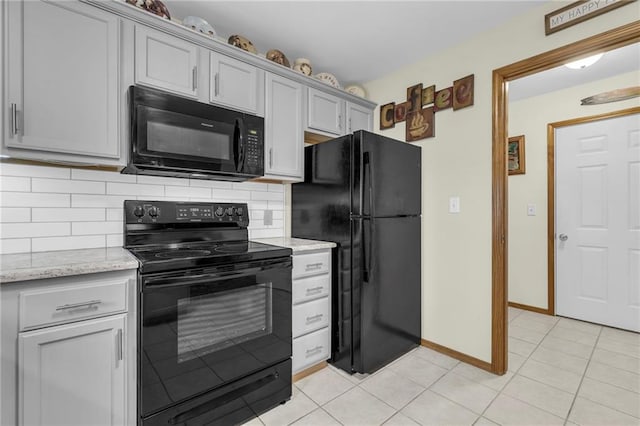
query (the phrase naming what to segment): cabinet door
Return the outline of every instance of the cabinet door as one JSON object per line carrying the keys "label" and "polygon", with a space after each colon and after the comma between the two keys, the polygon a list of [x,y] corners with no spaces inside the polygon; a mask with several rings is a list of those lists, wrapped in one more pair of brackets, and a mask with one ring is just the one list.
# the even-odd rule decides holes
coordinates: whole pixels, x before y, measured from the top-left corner
{"label": "cabinet door", "polygon": [[371,131],[373,126],[372,121],[373,116],[371,110],[361,106],[347,102],[347,133],[351,133],[358,130],[362,130]]}
{"label": "cabinet door", "polygon": [[[80,2],[8,1],[7,6],[7,32],[6,57],[8,110],[11,114],[7,130],[6,147],[117,159],[120,155],[118,131],[119,20],[117,16]],[[12,155],[20,158],[19,151],[13,150]],[[47,159],[45,155],[39,155],[39,159]]]}
{"label": "cabinet door", "polygon": [[135,78],[138,83],[192,97],[197,98],[198,47],[190,43],[164,33],[141,26],[135,26]]}
{"label": "cabinet door", "polygon": [[344,101],[337,97],[323,92],[313,88],[308,88],[308,116],[307,125],[309,129],[323,132],[335,135],[341,135],[345,133],[344,130],[343,119]]}
{"label": "cabinet door", "polygon": [[210,102],[259,115],[263,115],[264,111],[264,98],[258,93],[263,91],[263,87],[261,83],[263,76],[263,71],[254,66],[243,62],[214,52],[210,52],[210,68],[211,72],[210,81]]}
{"label": "cabinet door", "polygon": [[19,425],[66,425],[70,426],[103,425],[125,425],[126,393],[125,389],[126,353],[124,346],[125,314],[113,316],[18,334],[19,358],[18,364],[19,372],[18,382],[20,399]]}
{"label": "cabinet door", "polygon": [[266,81],[265,135],[265,176],[270,177],[303,180],[303,150],[304,140],[302,122],[302,88],[300,84],[279,76],[267,74]]}

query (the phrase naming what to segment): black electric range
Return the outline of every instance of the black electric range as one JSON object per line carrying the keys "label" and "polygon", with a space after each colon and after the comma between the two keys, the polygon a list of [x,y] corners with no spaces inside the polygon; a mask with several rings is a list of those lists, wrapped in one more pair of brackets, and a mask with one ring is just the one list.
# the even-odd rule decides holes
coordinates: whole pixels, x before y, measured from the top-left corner
{"label": "black electric range", "polygon": [[246,204],[128,200],[124,202],[125,218],[125,246],[140,262],[138,277],[139,302],[138,307],[138,417],[142,426],[174,424],[205,425],[242,423],[291,398],[291,249],[248,241],[249,212]]}

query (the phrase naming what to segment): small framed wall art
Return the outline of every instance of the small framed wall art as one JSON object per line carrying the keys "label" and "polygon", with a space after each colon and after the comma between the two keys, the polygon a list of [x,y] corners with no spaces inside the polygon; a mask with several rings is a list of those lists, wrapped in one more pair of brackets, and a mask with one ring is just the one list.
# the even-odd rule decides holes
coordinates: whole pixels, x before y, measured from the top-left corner
{"label": "small framed wall art", "polygon": [[380,129],[382,130],[392,128],[395,126],[395,116],[394,118],[395,113],[394,108],[395,110],[395,102],[391,102],[381,106],[380,109]]}
{"label": "small framed wall art", "polygon": [[521,135],[508,138],[508,174],[510,175],[525,174],[525,146],[524,148],[525,139],[524,135]]}
{"label": "small framed wall art", "polygon": [[409,106],[407,112],[412,112],[419,111],[422,107],[422,89],[423,85],[421,83],[407,88],[407,102],[409,102]]}
{"label": "small framed wall art", "polygon": [[457,80],[453,82],[453,110],[456,110],[471,106],[473,105],[474,99],[474,76],[473,74]]}
{"label": "small framed wall art", "polygon": [[434,111],[438,111],[452,107],[452,97],[453,87],[449,87],[444,89],[443,89],[436,92],[435,96]]}
{"label": "small framed wall art", "polygon": [[409,112],[410,104],[410,102],[406,101],[402,103],[400,103],[395,105],[395,123],[397,123],[405,121],[407,113]]}

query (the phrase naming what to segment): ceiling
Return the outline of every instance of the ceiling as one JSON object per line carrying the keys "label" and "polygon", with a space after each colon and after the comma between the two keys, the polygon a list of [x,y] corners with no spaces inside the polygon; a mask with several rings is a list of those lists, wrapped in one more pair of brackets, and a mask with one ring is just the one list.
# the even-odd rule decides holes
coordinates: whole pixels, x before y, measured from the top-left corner
{"label": "ceiling", "polygon": [[580,85],[626,73],[640,70],[640,43],[637,43],[606,52],[598,62],[584,69],[572,69],[562,66],[513,81],[509,83],[509,101],[516,101],[570,87]]}
{"label": "ceiling", "polygon": [[[311,61],[313,73],[328,72],[334,74],[342,87],[377,79],[405,66],[453,46],[501,24],[505,21],[539,6],[548,0],[473,1],[445,0],[381,1],[377,0],[341,1],[330,0],[326,1],[299,0],[293,1],[164,0],[173,18],[181,20],[187,16],[197,16],[205,19],[214,27],[219,39],[226,41],[231,34],[240,34],[251,40],[261,55],[272,49],[278,49],[285,53],[292,65],[296,58],[303,57]],[[640,69],[640,45],[636,44],[606,53],[600,61],[586,69],[572,70],[563,66],[514,81],[509,83],[509,100],[514,101]]]}
{"label": "ceiling", "polygon": [[334,74],[343,87],[376,79],[490,29],[547,1],[543,0],[479,1],[250,1],[218,1],[164,0],[173,18],[182,19],[188,15],[203,17],[215,30],[219,37],[225,40],[232,34],[239,34],[252,41],[259,53],[264,54],[271,49],[280,49],[292,63],[298,57],[310,58],[314,73],[327,72]]}

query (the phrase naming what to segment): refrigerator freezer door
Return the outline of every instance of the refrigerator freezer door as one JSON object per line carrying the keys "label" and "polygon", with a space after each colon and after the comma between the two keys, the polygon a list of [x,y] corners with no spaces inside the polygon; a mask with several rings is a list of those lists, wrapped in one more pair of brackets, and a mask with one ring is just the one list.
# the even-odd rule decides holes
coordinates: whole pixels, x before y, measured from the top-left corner
{"label": "refrigerator freezer door", "polygon": [[352,228],[354,232],[352,239],[358,242],[354,247],[352,259],[352,317],[353,339],[352,349],[353,371],[361,373],[371,373],[420,344],[421,331],[421,217],[407,217],[363,219],[355,219]]}
{"label": "refrigerator freezer door", "polygon": [[421,215],[421,151],[420,147],[388,138],[365,131],[354,132],[353,141],[352,166],[352,185],[353,189],[352,206],[353,215],[362,216],[384,217]]}

